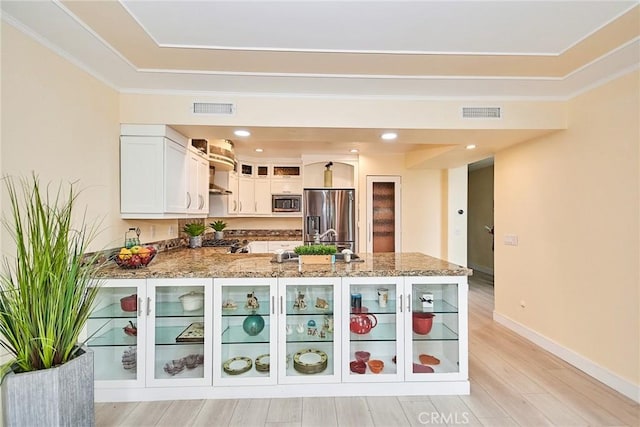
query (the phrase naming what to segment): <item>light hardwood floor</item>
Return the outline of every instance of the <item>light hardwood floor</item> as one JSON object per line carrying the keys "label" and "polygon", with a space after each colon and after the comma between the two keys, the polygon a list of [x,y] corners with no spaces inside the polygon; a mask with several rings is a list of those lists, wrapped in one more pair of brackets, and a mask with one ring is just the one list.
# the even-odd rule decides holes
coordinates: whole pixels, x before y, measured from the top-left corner
{"label": "light hardwood floor", "polygon": [[466,396],[368,397],[322,397],[279,399],[199,400],[129,403],[96,403],[96,423],[97,427],[118,426],[341,426],[409,426],[432,425],[535,426],[640,426],[640,408],[637,404],[528,341],[496,323],[492,320],[493,300],[493,285],[491,276],[476,273],[470,280],[469,311],[469,333],[471,394]]}

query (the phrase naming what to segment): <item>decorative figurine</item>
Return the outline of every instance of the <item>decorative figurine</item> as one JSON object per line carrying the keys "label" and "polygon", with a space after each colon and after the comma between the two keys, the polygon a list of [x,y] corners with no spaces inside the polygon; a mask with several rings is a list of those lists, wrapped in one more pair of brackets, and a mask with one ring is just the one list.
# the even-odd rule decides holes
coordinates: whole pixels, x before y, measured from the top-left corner
{"label": "decorative figurine", "polygon": [[307,304],[305,300],[304,301],[305,294],[301,293],[296,290],[297,295],[293,307],[295,309],[302,310],[306,310],[307,308]]}
{"label": "decorative figurine", "polygon": [[304,325],[301,321],[297,326],[296,331],[300,334],[304,333]]}
{"label": "decorative figurine", "polygon": [[334,320],[332,315],[325,315],[323,323],[323,330],[324,330],[329,333],[332,333],[334,329]]}
{"label": "decorative figurine", "polygon": [[246,306],[245,306],[247,309],[256,310],[259,308],[259,303],[254,291],[250,292],[252,293],[247,294],[247,299]]}
{"label": "decorative figurine", "polygon": [[307,331],[307,335],[312,336],[317,336],[318,332],[316,325],[316,322],[312,319],[308,321],[307,326],[308,327]]}
{"label": "decorative figurine", "polygon": [[237,309],[237,305],[234,301],[233,299],[228,299],[223,303],[222,308],[225,309],[229,310],[233,310]]}
{"label": "decorative figurine", "polygon": [[329,308],[329,305],[327,301],[323,299],[318,297],[317,299],[316,297],[316,302],[315,306],[316,308],[325,310]]}

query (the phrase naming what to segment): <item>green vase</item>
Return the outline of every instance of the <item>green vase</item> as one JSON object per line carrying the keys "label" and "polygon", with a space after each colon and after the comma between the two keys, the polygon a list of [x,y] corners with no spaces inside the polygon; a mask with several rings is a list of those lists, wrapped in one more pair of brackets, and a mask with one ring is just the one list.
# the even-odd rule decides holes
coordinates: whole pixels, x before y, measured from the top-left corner
{"label": "green vase", "polygon": [[264,319],[261,315],[257,314],[252,314],[247,316],[243,322],[243,328],[246,333],[251,336],[256,336],[264,329],[265,323]]}

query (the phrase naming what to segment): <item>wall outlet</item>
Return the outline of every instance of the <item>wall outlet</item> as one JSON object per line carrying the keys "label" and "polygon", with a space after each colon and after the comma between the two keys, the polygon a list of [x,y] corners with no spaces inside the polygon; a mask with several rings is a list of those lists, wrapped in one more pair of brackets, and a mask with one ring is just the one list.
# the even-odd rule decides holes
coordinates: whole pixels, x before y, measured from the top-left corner
{"label": "wall outlet", "polygon": [[149,228],[149,234],[151,239],[154,239],[155,237],[156,229],[155,225],[151,225]]}
{"label": "wall outlet", "polygon": [[505,245],[518,246],[518,237],[517,235],[507,234],[508,235],[504,235],[503,241]]}
{"label": "wall outlet", "polygon": [[174,237],[174,226],[170,225],[168,228],[168,233],[169,237]]}

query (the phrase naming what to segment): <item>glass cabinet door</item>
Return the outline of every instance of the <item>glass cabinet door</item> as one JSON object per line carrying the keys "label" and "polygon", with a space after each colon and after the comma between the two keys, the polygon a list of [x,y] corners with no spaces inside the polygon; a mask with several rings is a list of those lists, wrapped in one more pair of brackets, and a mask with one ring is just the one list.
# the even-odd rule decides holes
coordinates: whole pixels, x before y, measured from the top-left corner
{"label": "glass cabinet door", "polygon": [[142,303],[145,297],[145,279],[121,279],[121,280],[105,281],[100,288],[95,308],[88,320],[86,330],[88,339],[87,344],[94,353],[94,375],[97,387],[144,386],[144,363],[139,361],[144,361],[144,355],[145,329]]}
{"label": "glass cabinet door", "polygon": [[253,384],[275,384],[277,379],[276,356],[277,344],[277,326],[275,305],[276,279],[214,279],[214,301],[216,301],[214,324],[215,350],[214,366],[215,384],[228,385]]}
{"label": "glass cabinet door", "polygon": [[317,383],[338,382],[340,378],[339,332],[340,328],[340,278],[304,278],[290,279],[279,279],[279,310],[280,316],[279,379],[280,383]]}
{"label": "glass cabinet door", "polygon": [[342,326],[347,338],[343,344],[343,373],[342,378],[343,382],[358,381],[396,381],[401,378],[403,369],[401,340],[403,327],[399,301],[403,286],[402,278],[344,278],[343,283],[343,312],[350,314],[343,316]]}
{"label": "glass cabinet door", "polygon": [[148,353],[146,373],[148,385],[160,386],[177,385],[210,385],[212,361],[211,355],[212,301],[212,279],[147,279],[147,299]]}
{"label": "glass cabinet door", "polygon": [[[437,283],[429,278],[406,278],[408,312],[405,319],[406,352],[405,368],[408,380],[422,380],[427,375],[439,374],[443,379],[456,379],[467,373],[467,363],[466,359],[461,360],[460,354],[466,354],[466,350],[461,351],[461,347],[466,341],[466,318],[461,320],[461,313],[467,312],[459,306],[462,300],[466,302],[466,284],[455,282],[456,278],[451,278],[451,284],[439,277]],[[460,291],[465,292],[464,298],[460,298]]]}

